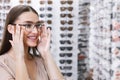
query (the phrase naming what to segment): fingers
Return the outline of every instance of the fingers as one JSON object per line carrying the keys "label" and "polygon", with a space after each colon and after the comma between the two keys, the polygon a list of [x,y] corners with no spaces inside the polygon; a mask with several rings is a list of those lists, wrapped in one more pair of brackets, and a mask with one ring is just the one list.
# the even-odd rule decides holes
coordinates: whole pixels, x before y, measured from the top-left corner
{"label": "fingers", "polygon": [[49,39],[51,36],[51,32],[50,28],[48,28],[47,32]]}
{"label": "fingers", "polygon": [[43,26],[42,29],[42,34],[46,34],[49,35],[52,34],[50,32],[50,28],[46,29],[48,28],[45,26]]}
{"label": "fingers", "polygon": [[41,42],[45,41],[44,42],[46,41],[48,44],[50,42],[51,34],[50,28],[46,29],[48,28],[45,26],[42,27],[42,32],[40,36],[39,41]]}
{"label": "fingers", "polygon": [[46,26],[42,26],[42,32],[44,35],[47,31],[47,30]]}
{"label": "fingers", "polygon": [[20,35],[20,40],[23,41],[23,37],[25,28],[24,26],[21,30]]}
{"label": "fingers", "polygon": [[[23,38],[24,28],[18,25],[14,26],[13,25],[14,32],[13,30],[12,39],[13,39],[12,46],[14,43],[18,43],[19,41],[23,41]],[[11,44],[11,41],[10,42]]]}
{"label": "fingers", "polygon": [[120,23],[117,22],[113,22],[113,29],[117,30],[120,29]]}

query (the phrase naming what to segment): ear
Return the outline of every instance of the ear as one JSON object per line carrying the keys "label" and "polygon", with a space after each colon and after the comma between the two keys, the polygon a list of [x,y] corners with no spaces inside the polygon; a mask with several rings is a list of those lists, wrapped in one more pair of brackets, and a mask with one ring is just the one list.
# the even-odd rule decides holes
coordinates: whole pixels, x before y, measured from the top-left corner
{"label": "ear", "polygon": [[14,26],[10,24],[9,24],[7,28],[8,32],[12,34],[13,34],[14,30]]}

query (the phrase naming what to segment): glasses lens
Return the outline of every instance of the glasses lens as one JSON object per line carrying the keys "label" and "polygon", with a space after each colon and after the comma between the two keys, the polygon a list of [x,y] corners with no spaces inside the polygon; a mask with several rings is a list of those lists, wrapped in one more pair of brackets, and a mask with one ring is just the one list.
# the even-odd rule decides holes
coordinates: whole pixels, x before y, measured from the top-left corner
{"label": "glasses lens", "polygon": [[52,24],[52,21],[51,20],[47,20],[48,25],[49,24]]}
{"label": "glasses lens", "polygon": [[73,2],[72,0],[68,0],[67,3],[71,5]]}
{"label": "glasses lens", "polygon": [[72,60],[60,60],[59,62],[62,64],[66,63],[71,64],[72,62]]}
{"label": "glasses lens", "polygon": [[52,7],[49,7],[47,8],[49,12],[50,11],[52,10]]}
{"label": "glasses lens", "polygon": [[64,56],[71,57],[72,57],[72,53],[60,53],[60,55],[59,53],[60,57],[66,57]]}
{"label": "glasses lens", "polygon": [[71,27],[61,27],[59,28],[63,31],[67,30],[72,31],[73,29],[72,25]]}
{"label": "glasses lens", "polygon": [[72,66],[60,66],[60,69],[63,70],[71,70],[72,68]]}
{"label": "glasses lens", "polygon": [[52,0],[49,0],[48,3],[48,4],[52,4],[53,3]]}
{"label": "glasses lens", "polygon": [[27,2],[28,4],[31,3],[31,0],[28,0]]}
{"label": "glasses lens", "polygon": [[67,16],[70,18],[74,17],[73,16],[72,14],[61,14],[59,15],[63,18]]}
{"label": "glasses lens", "polygon": [[69,51],[70,51],[74,48],[72,47],[60,47],[60,50],[64,51],[65,49]]}
{"label": "glasses lens", "polygon": [[45,2],[46,1],[42,0],[40,2],[40,4],[45,4]]}
{"label": "glasses lens", "polygon": [[[3,0],[4,2],[5,3],[10,3],[10,0]],[[2,0],[0,1],[1,3]]]}
{"label": "glasses lens", "polygon": [[60,1],[61,4],[66,4],[67,1],[63,0],[64,1]]}
{"label": "glasses lens", "polygon": [[40,11],[44,11],[44,7],[40,7],[39,11],[40,9]]}
{"label": "glasses lens", "polygon": [[68,27],[68,30],[71,31],[73,30],[73,27]]}
{"label": "glasses lens", "polygon": [[41,18],[45,17],[45,14],[40,14],[40,16]]}
{"label": "glasses lens", "polygon": [[66,11],[64,10],[68,9],[68,11],[72,11],[73,9],[73,7],[60,7],[61,11]]}
{"label": "glasses lens", "polygon": [[47,17],[50,18],[52,17],[52,14],[47,14]]}
{"label": "glasses lens", "polygon": [[71,11],[73,10],[73,7],[68,7],[68,10]]}
{"label": "glasses lens", "polygon": [[71,38],[73,34],[70,34],[69,32],[68,37],[70,37]]}
{"label": "glasses lens", "polygon": [[63,44],[68,43],[66,44],[71,44],[70,40],[60,40],[60,43]]}
{"label": "glasses lens", "polygon": [[68,3],[70,5],[74,2],[71,0],[67,1],[63,0],[59,2],[62,4],[64,4]]}
{"label": "glasses lens", "polygon": [[69,33],[70,34],[61,34],[59,35],[63,38],[69,36],[67,37],[71,38],[73,34]]}
{"label": "glasses lens", "polygon": [[64,25],[67,23],[70,25],[74,23],[73,22],[72,20],[67,21],[65,20],[61,20],[61,24]]}
{"label": "glasses lens", "polygon": [[66,7],[60,7],[61,11],[65,11],[66,9]]}
{"label": "glasses lens", "polygon": [[35,26],[37,29],[42,27],[43,26],[45,25],[42,23],[36,23]]}

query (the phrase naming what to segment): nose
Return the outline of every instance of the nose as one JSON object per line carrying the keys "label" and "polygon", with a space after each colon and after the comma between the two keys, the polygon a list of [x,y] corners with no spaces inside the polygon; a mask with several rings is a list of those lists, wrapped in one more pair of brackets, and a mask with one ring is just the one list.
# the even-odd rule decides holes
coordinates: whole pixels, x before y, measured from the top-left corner
{"label": "nose", "polygon": [[38,33],[38,31],[36,27],[35,26],[32,30],[33,33]]}

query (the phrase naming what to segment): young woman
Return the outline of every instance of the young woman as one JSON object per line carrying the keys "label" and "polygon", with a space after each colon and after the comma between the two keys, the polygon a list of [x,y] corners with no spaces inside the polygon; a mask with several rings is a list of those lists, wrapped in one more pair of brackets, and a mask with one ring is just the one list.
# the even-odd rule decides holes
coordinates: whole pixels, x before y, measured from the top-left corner
{"label": "young woman", "polygon": [[39,17],[37,12],[31,7],[26,5],[19,5],[14,7],[13,7],[8,14],[6,20],[4,30],[5,28],[4,33],[1,46],[0,53],[0,76],[1,74],[0,80],[64,80],[62,75],[59,69],[55,63],[51,55],[49,50],[50,38],[50,29],[47,29],[41,21],[39,21]]}

